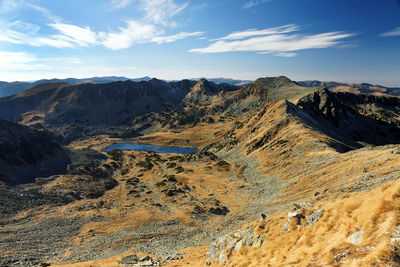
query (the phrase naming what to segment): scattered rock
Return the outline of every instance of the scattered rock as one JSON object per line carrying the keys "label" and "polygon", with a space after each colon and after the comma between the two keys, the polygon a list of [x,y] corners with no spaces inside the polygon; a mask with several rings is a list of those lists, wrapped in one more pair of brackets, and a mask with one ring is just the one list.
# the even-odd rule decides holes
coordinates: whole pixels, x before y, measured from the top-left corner
{"label": "scattered rock", "polygon": [[233,248],[235,251],[239,251],[243,246],[247,246],[256,248],[261,247],[265,239],[265,235],[254,235],[254,229],[248,227],[248,229],[236,231],[229,234],[220,238],[215,242],[210,245],[208,253],[210,257],[206,262],[207,266],[211,264],[218,260],[219,263],[222,264],[226,263],[229,254],[230,254]]}
{"label": "scattered rock", "polygon": [[351,255],[351,251],[349,249],[345,249],[347,250],[344,250],[338,253],[334,256],[335,260],[333,261],[336,263],[347,257],[350,253]]}
{"label": "scattered rock", "polygon": [[132,254],[134,255],[130,255],[123,258],[119,260],[119,263],[122,264],[129,266],[135,264],[139,262],[139,260],[136,254]]}
{"label": "scattered rock", "polygon": [[290,217],[288,220],[282,228],[281,231],[281,233],[287,232],[289,228],[291,221]]}
{"label": "scattered rock", "polygon": [[209,213],[211,213],[217,215],[223,215],[225,216],[229,211],[230,210],[226,207],[224,206],[222,207],[218,207],[214,208],[214,207],[209,209]]}
{"label": "scattered rock", "polygon": [[359,245],[361,241],[362,233],[362,231],[357,231],[348,238],[348,242],[354,245]]}
{"label": "scattered rock", "polygon": [[321,210],[317,210],[313,212],[309,215],[308,220],[308,224],[311,226],[313,226],[323,214],[323,211]]}
{"label": "scattered rock", "polygon": [[150,256],[146,255],[141,258],[140,259],[141,262],[145,261],[152,260],[152,258]]}
{"label": "scattered rock", "polygon": [[305,219],[305,217],[303,213],[305,211],[301,210],[297,210],[293,212],[289,212],[288,215],[289,218],[293,217],[297,219],[297,225],[300,225],[301,224],[301,220],[304,219]]}

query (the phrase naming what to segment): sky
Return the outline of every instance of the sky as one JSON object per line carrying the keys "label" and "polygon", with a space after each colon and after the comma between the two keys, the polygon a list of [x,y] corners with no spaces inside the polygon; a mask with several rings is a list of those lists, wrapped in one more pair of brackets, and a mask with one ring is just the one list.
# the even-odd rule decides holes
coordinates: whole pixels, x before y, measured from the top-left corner
{"label": "sky", "polygon": [[30,81],[47,78],[84,78],[96,76],[122,76],[133,78],[148,76],[167,80],[204,77],[212,78],[219,77],[253,80],[257,78],[284,75],[293,80],[316,80],[360,83],[361,82],[400,87],[400,0],[191,0],[0,0],[0,81]]}

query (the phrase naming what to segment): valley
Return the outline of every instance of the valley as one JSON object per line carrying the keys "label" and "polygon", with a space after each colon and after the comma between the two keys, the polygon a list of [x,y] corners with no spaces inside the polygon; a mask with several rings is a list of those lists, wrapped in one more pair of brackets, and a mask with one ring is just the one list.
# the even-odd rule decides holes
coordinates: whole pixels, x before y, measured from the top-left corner
{"label": "valley", "polygon": [[[155,79],[135,82],[129,81],[95,84],[46,83],[0,100],[0,132],[0,151],[0,211],[0,265],[7,266],[258,266],[390,266],[399,265],[399,208],[400,142],[399,99],[396,95],[344,90],[331,90],[320,84],[303,85],[281,76],[260,78],[244,86],[216,84],[208,80],[167,82]],[[104,150],[112,144],[130,143],[198,149],[188,154],[167,154],[148,151]],[[48,167],[49,159],[58,163]]]}

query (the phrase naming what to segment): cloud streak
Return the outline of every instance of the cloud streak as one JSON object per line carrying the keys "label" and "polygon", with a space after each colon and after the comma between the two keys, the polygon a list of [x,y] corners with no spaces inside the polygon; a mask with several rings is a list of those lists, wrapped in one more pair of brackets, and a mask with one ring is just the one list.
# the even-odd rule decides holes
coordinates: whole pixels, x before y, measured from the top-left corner
{"label": "cloud streak", "polygon": [[187,2],[181,5],[177,5],[173,0],[140,0],[141,2],[140,8],[145,12],[144,21],[160,25],[167,27],[174,27],[178,24],[174,21],[171,21],[171,18],[179,14],[188,6]]}
{"label": "cloud streak", "polygon": [[400,36],[400,27],[398,27],[392,30],[393,31],[386,32],[381,34],[381,36],[387,37]]}
{"label": "cloud streak", "polygon": [[115,10],[117,9],[121,9],[125,8],[131,4],[132,2],[132,0],[112,0],[110,4],[111,8]]}
{"label": "cloud streak", "polygon": [[127,28],[120,28],[118,32],[103,33],[103,40],[100,42],[107,48],[113,50],[117,50],[127,48],[131,46],[136,43],[141,43],[150,42],[153,37],[158,35],[160,31],[153,25],[139,22],[135,21],[127,21]]}
{"label": "cloud streak", "polygon": [[354,36],[354,34],[352,34],[341,32],[331,32],[309,35],[303,35],[292,33],[301,29],[298,26],[293,24],[278,27],[265,29],[263,30],[248,30],[240,32],[236,32],[215,40],[216,41],[207,47],[192,49],[189,52],[206,53],[239,52],[254,52],[267,54],[274,53],[278,56],[291,57],[296,55],[295,51],[310,49],[317,49],[331,47],[342,43],[342,40]]}
{"label": "cloud streak", "polygon": [[245,2],[245,3],[242,8],[249,9],[247,8],[251,8],[255,6],[259,5],[263,3],[269,2],[271,0],[252,0]]}
{"label": "cloud streak", "polygon": [[158,44],[175,42],[175,41],[189,37],[200,36],[204,34],[204,32],[194,32],[190,33],[186,32],[182,32],[177,34],[169,36],[162,36],[153,38],[152,41],[158,43]]}

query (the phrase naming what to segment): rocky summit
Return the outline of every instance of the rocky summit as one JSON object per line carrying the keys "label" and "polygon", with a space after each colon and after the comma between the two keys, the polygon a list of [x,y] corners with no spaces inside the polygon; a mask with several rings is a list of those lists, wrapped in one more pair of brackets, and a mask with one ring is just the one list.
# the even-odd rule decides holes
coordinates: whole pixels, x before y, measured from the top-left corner
{"label": "rocky summit", "polygon": [[[352,86],[366,90],[346,90],[321,82],[295,82],[284,76],[260,78],[240,86],[209,81],[205,79],[168,82],[152,78],[139,81],[123,80],[74,84],[70,81],[42,83],[13,95],[0,98],[0,266],[361,266],[398,266],[400,246],[400,183],[400,101],[395,90],[378,93],[366,85]],[[198,149],[186,154],[131,150],[108,150],[109,145],[128,143]]]}

